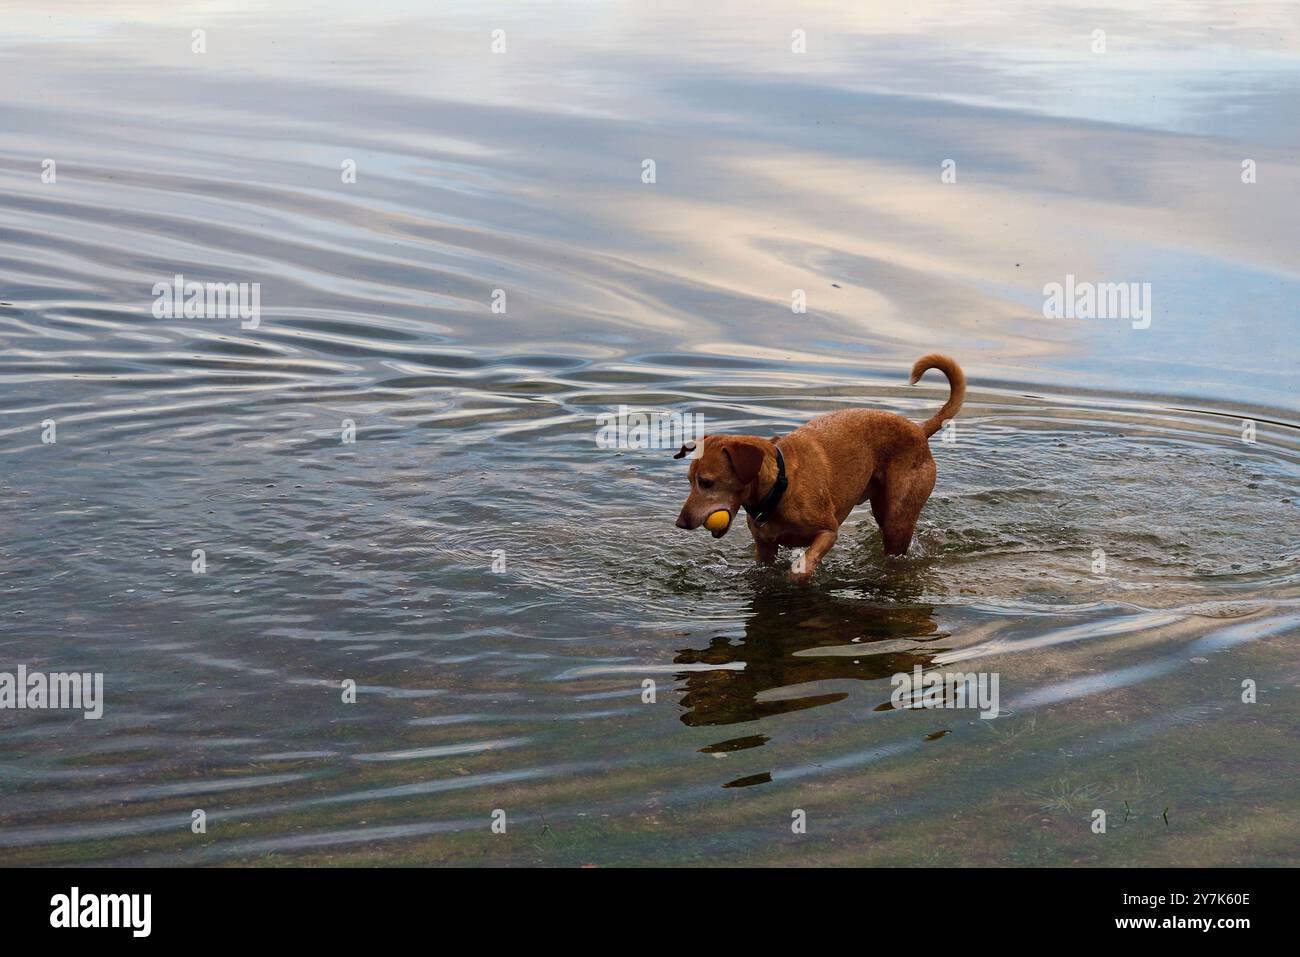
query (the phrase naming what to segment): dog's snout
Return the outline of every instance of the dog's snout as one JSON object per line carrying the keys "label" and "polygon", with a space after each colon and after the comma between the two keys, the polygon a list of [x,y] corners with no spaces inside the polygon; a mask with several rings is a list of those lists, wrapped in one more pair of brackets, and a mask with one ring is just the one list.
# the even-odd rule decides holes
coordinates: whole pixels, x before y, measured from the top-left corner
{"label": "dog's snout", "polygon": [[676,527],[686,530],[690,530],[692,527],[685,512],[681,512],[677,518],[676,523]]}

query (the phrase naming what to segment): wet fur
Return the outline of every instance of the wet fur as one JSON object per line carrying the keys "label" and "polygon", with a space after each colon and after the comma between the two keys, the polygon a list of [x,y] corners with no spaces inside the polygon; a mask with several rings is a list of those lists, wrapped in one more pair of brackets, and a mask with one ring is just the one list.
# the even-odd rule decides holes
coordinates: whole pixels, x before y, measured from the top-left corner
{"label": "wet fur", "polygon": [[[676,523],[679,528],[697,529],[714,510],[727,509],[733,520],[743,505],[757,506],[772,487],[777,473],[775,450],[778,444],[784,458],[789,485],[774,515],[762,526],[747,518],[758,562],[774,562],[779,546],[807,548],[791,577],[805,583],[837,538],[839,528],[855,506],[869,501],[888,555],[904,555],[911,542],[918,517],[934,486],[937,472],[927,439],[957,413],[965,396],[965,377],[956,363],[950,358],[933,353],[918,360],[911,371],[913,385],[928,369],[940,369],[949,380],[950,396],[942,408],[922,425],[892,413],[866,409],[847,409],[819,416],[784,437],[768,439],[746,435],[706,435],[689,469],[690,492]],[[697,450],[692,443],[679,450],[678,457]],[[726,531],[712,533],[720,538]]]}

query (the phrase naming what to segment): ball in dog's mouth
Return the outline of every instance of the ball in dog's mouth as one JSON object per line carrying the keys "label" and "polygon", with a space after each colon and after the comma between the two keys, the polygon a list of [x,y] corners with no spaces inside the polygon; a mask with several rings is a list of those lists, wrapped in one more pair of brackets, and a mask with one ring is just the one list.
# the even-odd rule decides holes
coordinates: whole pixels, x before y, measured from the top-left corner
{"label": "ball in dog's mouth", "polygon": [[724,509],[712,512],[706,519],[704,524],[705,528],[709,530],[714,538],[720,538],[728,530],[731,520],[730,512]]}

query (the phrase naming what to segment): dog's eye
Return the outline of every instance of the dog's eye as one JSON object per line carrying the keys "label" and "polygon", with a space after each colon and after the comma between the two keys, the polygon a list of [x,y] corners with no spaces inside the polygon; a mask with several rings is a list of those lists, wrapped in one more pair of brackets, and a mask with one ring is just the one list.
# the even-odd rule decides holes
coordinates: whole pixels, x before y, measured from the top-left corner
{"label": "dog's eye", "polygon": [[702,489],[708,489],[713,487],[714,483],[712,480],[701,478],[697,478],[697,486]]}

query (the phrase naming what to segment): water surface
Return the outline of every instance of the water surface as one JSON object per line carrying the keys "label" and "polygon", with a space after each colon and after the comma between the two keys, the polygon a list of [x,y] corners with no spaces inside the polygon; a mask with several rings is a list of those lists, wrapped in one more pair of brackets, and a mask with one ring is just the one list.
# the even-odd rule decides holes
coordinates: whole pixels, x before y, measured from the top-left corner
{"label": "water surface", "polygon": [[[0,668],[103,671],[108,699],[99,722],[60,712],[0,712],[0,846],[11,863],[826,864],[1296,864],[1300,417],[1296,383],[1299,24],[1291,7],[910,4],[855,12],[836,5],[491,5],[377,4],[14,4],[0,46],[0,382]],[[905,385],[911,361],[937,348],[958,358],[972,386],[952,444],[932,440],[941,478],[907,557],[886,561],[869,513],[855,514],[809,588],[753,564],[743,528],[719,541],[673,528],[686,470],[666,449],[598,448],[595,417],[626,407],[704,416],[709,431],[785,432],[819,412],[865,404],[924,419],[943,401],[941,384]],[[1001,715],[890,709],[891,675],[917,667],[998,673]],[[195,281],[261,283],[261,320],[154,318],[152,288],[179,273]],[[1151,283],[1153,320],[1043,318],[1043,286],[1066,279]]]}

